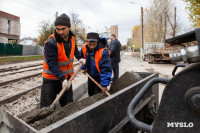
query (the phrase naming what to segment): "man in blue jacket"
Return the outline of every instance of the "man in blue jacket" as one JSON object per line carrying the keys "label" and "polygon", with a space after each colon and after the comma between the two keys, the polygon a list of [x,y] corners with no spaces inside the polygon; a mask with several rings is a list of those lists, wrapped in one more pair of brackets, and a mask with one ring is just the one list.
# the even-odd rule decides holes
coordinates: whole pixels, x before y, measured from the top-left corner
{"label": "man in blue jacket", "polygon": [[[81,53],[81,57],[84,57],[86,60],[86,64],[81,67],[83,73],[85,73],[87,71],[90,75],[92,77],[99,83],[100,83],[103,88],[102,92],[108,91],[107,86],[109,86],[109,83],[111,79],[111,73],[112,73],[109,55],[109,52],[106,46],[107,41],[106,38],[99,38],[99,34],[94,32],[91,32],[87,34],[87,41],[82,48]],[[88,79],[88,92],[89,96],[91,96],[100,92],[101,92],[101,90],[89,77]]]}
{"label": "man in blue jacket", "polygon": [[120,57],[121,43],[117,40],[115,35],[113,33],[110,38],[111,38],[112,41],[111,41],[109,49],[111,52],[110,54],[111,64],[113,71],[114,75],[112,81],[113,82],[114,82],[118,79],[119,75],[119,62],[121,61]]}

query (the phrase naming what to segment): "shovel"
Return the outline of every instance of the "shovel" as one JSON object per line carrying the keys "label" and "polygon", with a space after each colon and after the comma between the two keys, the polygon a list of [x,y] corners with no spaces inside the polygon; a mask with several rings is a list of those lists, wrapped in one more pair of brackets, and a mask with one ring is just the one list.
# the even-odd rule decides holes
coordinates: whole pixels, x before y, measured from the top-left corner
{"label": "shovel", "polygon": [[66,90],[67,89],[71,86],[73,78],[74,78],[79,70],[83,64],[81,62],[80,64],[77,69],[76,69],[74,73],[71,77],[68,82],[68,86],[64,86],[64,87],[57,96],[55,100],[53,102],[50,107],[50,109],[54,109],[54,108],[56,104],[60,99]]}
{"label": "shovel", "polygon": [[48,116],[54,112],[54,108],[56,104],[60,99],[65,91],[66,91],[67,87],[70,87],[72,83],[73,78],[74,78],[79,70],[83,64],[81,62],[80,64],[77,69],[76,69],[74,73],[71,77],[68,82],[68,86],[65,86],[60,92],[57,96],[56,98],[50,106],[51,107],[45,107],[38,109],[33,110],[30,115],[30,112],[28,116],[26,114],[21,116],[20,115],[21,119],[22,119],[27,123],[29,124],[39,120],[42,119],[43,119]]}
{"label": "shovel", "polygon": [[[87,73],[86,74],[98,87],[102,90],[103,90],[102,86],[96,81]],[[110,96],[110,93],[107,91],[105,91],[105,94],[108,96]]]}

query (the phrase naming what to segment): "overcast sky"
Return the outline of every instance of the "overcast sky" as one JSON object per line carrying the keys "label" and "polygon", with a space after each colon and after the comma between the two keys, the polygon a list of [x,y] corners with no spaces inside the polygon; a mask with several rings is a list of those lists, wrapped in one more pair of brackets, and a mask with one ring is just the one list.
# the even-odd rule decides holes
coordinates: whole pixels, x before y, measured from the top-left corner
{"label": "overcast sky", "polygon": [[[134,25],[140,25],[140,14],[141,8],[140,10],[141,5],[145,8],[149,5],[151,0],[92,0],[0,0],[0,10],[20,17],[21,27],[21,38],[26,37],[30,37],[37,38],[39,34],[39,25],[42,20],[48,20],[54,23],[56,11],[59,15],[63,13],[69,14],[72,11],[78,14],[83,23],[86,27],[86,32],[105,32],[105,27],[109,27],[112,25],[118,25],[119,31],[119,39],[122,44],[126,44],[127,37],[131,37],[131,30]],[[188,17],[185,10],[185,3],[181,0],[175,0],[177,9],[177,13],[184,25],[189,26]],[[140,4],[133,4],[129,3],[130,1],[135,2]]]}

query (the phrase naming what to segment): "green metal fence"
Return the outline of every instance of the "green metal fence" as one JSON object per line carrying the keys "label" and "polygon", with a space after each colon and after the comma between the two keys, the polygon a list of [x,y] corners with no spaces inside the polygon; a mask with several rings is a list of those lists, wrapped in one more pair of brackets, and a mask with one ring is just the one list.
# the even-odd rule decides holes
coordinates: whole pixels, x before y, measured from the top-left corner
{"label": "green metal fence", "polygon": [[22,55],[23,47],[23,45],[15,44],[6,44],[0,43],[0,55]]}

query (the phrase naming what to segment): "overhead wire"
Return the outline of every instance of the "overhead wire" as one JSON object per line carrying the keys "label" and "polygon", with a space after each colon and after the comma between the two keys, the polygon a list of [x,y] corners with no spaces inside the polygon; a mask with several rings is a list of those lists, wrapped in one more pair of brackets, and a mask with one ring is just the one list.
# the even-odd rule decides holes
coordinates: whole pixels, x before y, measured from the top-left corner
{"label": "overhead wire", "polygon": [[40,9],[41,8],[37,8],[33,6],[26,3],[20,2],[22,1],[14,0],[16,2],[20,4],[22,4],[28,7],[32,8],[36,10],[40,10],[38,11],[48,14],[53,14],[51,13],[50,13]]}
{"label": "overhead wire", "polygon": [[[93,12],[97,10],[92,10],[92,8],[87,4],[85,0],[82,0],[82,4],[83,2],[86,6],[91,12],[92,13],[96,16],[97,15]],[[100,18],[99,22],[100,20],[100,25],[103,25],[101,20]],[[90,28],[92,28],[91,25]],[[103,27],[104,27],[105,26],[103,26]],[[97,28],[97,30],[98,30],[98,29]]]}
{"label": "overhead wire", "polygon": [[45,0],[41,0],[46,4],[48,5],[52,8],[53,6],[54,10],[55,8],[57,12],[58,11],[60,10],[53,4],[49,1]]}
{"label": "overhead wire", "polygon": [[[32,5],[26,3],[18,0],[14,0],[14,2],[19,3],[17,4],[23,5],[27,7],[29,7],[43,13],[52,15],[52,13],[45,11]],[[8,25],[3,25],[0,27],[4,28],[9,26]],[[8,34],[7,32],[6,34]]]}

